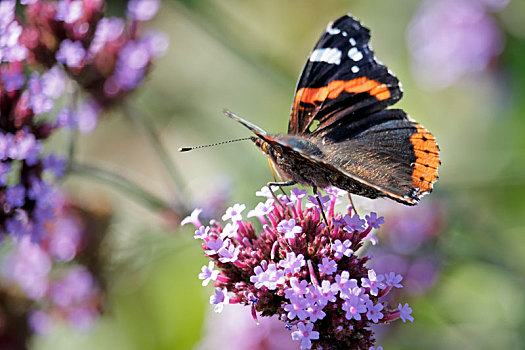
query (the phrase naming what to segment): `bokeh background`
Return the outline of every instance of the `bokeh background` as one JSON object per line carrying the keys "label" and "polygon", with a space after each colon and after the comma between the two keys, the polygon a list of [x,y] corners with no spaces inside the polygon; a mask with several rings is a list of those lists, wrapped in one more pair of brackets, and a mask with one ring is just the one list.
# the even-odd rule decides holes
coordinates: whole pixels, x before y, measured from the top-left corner
{"label": "bokeh background", "polygon": [[[171,39],[168,54],[157,60],[145,85],[133,95],[129,108],[151,121],[183,180],[182,195],[188,208],[201,205],[218,218],[226,207],[238,202],[253,207],[257,200],[253,193],[272,178],[266,158],[248,141],[179,154],[177,148],[248,136],[248,131],[223,116],[221,110],[226,107],[271,132],[285,132],[296,79],[312,47],[329,21],[350,12],[372,30],[371,43],[378,57],[398,76],[404,87],[405,97],[397,104],[434,133],[441,147],[442,167],[434,192],[414,208],[395,205],[386,200],[370,201],[355,198],[361,210],[375,209],[388,221],[375,254],[398,267],[412,279],[403,298],[411,303],[416,321],[410,324],[399,323],[378,330],[380,344],[386,349],[525,349],[525,136],[525,0],[430,0],[426,1],[332,0],[245,1],[239,0],[163,0],[161,10],[149,26],[166,32]],[[32,338],[31,347],[38,350],[57,349],[211,349],[247,348],[246,338],[259,339],[260,350],[278,347],[262,340],[278,336],[252,328],[243,311],[228,311],[217,317],[208,302],[212,287],[202,288],[197,276],[206,261],[189,225],[178,229],[178,218],[149,208],[126,192],[102,182],[96,177],[71,175],[64,182],[73,201],[104,222],[96,227],[105,231],[101,246],[105,284],[104,312],[89,330],[80,331],[68,325],[56,325],[50,333]],[[106,115],[92,134],[79,136],[76,156],[81,160],[112,169],[168,202],[175,196],[167,171],[142,132],[121,111]],[[126,1],[108,1],[108,14],[122,15]]]}

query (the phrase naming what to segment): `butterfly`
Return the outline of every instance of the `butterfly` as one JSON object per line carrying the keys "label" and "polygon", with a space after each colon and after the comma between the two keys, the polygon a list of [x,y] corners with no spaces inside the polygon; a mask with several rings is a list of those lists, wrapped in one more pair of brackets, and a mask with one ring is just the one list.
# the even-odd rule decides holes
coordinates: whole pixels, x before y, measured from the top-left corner
{"label": "butterfly", "polygon": [[415,205],[425,195],[431,192],[434,184],[438,178],[438,169],[440,165],[439,148],[434,136],[400,109],[386,109],[402,98],[402,86],[393,73],[377,60],[369,44],[370,31],[350,14],[329,23],[309,57],[298,81],[291,109],[287,134],[270,135],[262,129],[227,110],[226,115],[247,127],[256,135],[250,138],[270,159],[280,178],[288,181],[280,185],[291,185],[296,183],[313,187],[316,194],[318,188],[334,186],[353,194],[371,198],[386,197],[407,205]]}

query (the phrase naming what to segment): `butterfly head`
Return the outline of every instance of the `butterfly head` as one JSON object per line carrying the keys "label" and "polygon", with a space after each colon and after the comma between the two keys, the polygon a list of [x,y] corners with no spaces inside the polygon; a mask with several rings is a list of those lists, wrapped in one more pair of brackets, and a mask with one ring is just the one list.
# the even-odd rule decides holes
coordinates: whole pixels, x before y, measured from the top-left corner
{"label": "butterfly head", "polygon": [[258,148],[268,157],[273,160],[280,156],[279,150],[277,145],[273,145],[271,144],[267,141],[259,137],[251,137],[251,139]]}

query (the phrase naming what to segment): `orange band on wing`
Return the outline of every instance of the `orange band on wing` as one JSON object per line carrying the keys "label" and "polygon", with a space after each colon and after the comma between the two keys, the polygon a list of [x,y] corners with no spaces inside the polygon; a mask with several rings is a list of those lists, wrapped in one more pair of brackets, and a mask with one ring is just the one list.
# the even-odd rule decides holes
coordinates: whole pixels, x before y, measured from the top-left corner
{"label": "orange band on wing", "polygon": [[294,106],[298,106],[300,102],[312,104],[323,101],[327,99],[336,99],[342,92],[355,93],[359,93],[368,92],[371,96],[375,96],[379,100],[385,100],[391,97],[390,92],[385,84],[363,77],[358,78],[346,81],[342,80],[336,80],[332,81],[326,86],[315,88],[301,88],[296,93],[294,101]]}
{"label": "orange band on wing", "polygon": [[417,130],[410,138],[410,142],[412,143],[416,157],[416,159],[412,175],[412,186],[419,188],[419,193],[431,192],[433,183],[438,179],[438,168],[440,164],[439,153],[439,148],[435,140],[435,137],[427,130],[419,124],[414,124]]}

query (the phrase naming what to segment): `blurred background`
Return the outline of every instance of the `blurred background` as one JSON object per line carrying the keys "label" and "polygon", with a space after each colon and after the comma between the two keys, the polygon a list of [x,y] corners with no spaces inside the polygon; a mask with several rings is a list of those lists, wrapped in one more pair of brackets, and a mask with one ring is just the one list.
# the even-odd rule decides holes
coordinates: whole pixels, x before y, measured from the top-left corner
{"label": "blurred background", "polygon": [[[87,329],[59,323],[31,340],[31,349],[261,349],[296,349],[298,343],[272,342],[271,324],[256,328],[251,326],[247,310],[232,308],[215,316],[209,303],[212,287],[203,288],[197,276],[206,261],[198,242],[192,238],[194,228],[177,224],[196,205],[205,209],[204,216],[217,218],[233,203],[246,203],[250,210],[258,202],[254,193],[272,179],[266,158],[248,140],[182,154],[176,152],[179,147],[206,144],[249,135],[246,129],[221,115],[225,107],[272,133],[285,132],[296,80],[312,48],[329,21],[350,12],[372,30],[371,43],[379,60],[385,63],[403,83],[404,97],[395,107],[402,108],[435,134],[441,148],[440,179],[433,192],[416,207],[405,207],[386,200],[370,201],[354,197],[362,213],[374,209],[386,218],[387,225],[379,234],[380,244],[371,251],[377,258],[377,269],[394,268],[405,276],[404,294],[398,296],[412,305],[414,324],[395,323],[378,329],[378,344],[387,349],[525,349],[525,136],[525,0],[429,0],[425,1],[333,0],[246,1],[236,0],[164,0],[161,9],[149,27],[166,32],[171,42],[166,55],[156,60],[144,85],[131,98],[127,109],[149,121],[179,172],[179,193],[186,207],[179,215],[152,209],[124,190],[100,181],[100,177],[70,175],[64,181],[70,199],[86,216],[85,221],[97,238],[100,274],[103,278],[102,314]],[[144,133],[124,112],[107,113],[92,133],[78,137],[77,159],[115,171],[168,203],[176,197],[168,172]],[[121,16],[126,6],[125,0],[107,2],[108,15]],[[58,149],[63,145],[60,139],[53,146]]]}

